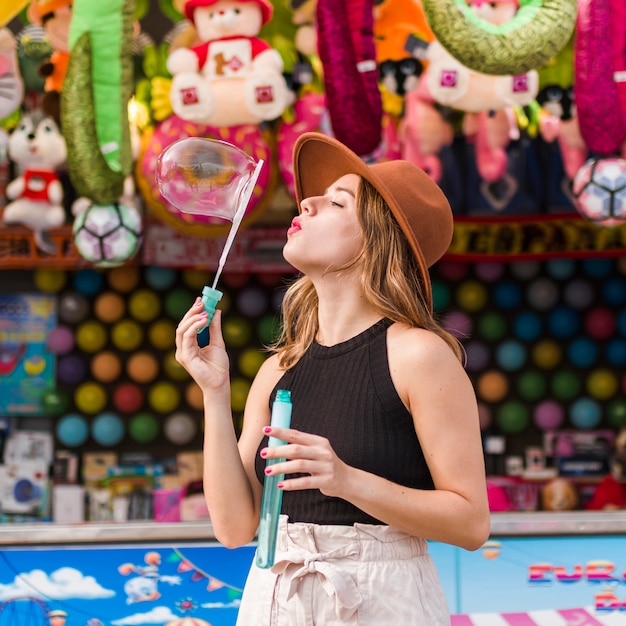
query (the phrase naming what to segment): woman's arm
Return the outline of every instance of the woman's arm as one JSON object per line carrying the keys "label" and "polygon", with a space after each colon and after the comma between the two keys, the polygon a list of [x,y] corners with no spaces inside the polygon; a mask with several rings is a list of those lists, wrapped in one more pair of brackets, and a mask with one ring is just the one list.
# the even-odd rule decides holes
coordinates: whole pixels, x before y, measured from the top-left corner
{"label": "woman's arm", "polygon": [[435,484],[435,490],[411,489],[345,464],[336,456],[327,439],[293,430],[272,429],[272,434],[290,442],[278,452],[267,449],[267,458],[280,454],[290,460],[272,467],[275,473],[305,472],[311,476],[284,480],[284,490],[318,488],[326,495],[343,498],[377,519],[416,536],[452,544],[471,550],[479,548],[489,535],[489,513],[486,490],[484,463],[475,395],[465,371],[445,342],[434,334],[424,330],[403,328],[395,324],[389,330],[388,351],[392,378],[400,396],[413,416],[416,431]]}
{"label": "woman's arm", "polygon": [[205,420],[203,454],[203,477],[204,493],[216,538],[227,547],[237,547],[253,540],[258,526],[261,488],[254,472],[254,457],[262,435],[262,426],[269,423],[269,395],[279,376],[276,359],[272,357],[263,364],[253,383],[247,400],[241,437],[238,443],[233,422],[230,397],[229,361],[221,332],[221,311],[217,310],[209,327],[210,343],[201,349],[197,342],[197,332],[206,322],[201,303],[196,302],[180,322],[176,334],[176,358],[190,374],[203,392]]}

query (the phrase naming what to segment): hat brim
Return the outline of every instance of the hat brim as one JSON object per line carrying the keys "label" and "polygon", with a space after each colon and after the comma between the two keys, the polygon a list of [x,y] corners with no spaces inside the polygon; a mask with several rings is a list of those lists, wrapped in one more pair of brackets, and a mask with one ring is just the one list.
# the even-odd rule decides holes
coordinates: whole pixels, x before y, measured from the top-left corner
{"label": "hat brim", "polygon": [[374,186],[386,202],[410,244],[420,268],[425,300],[431,310],[433,308],[431,283],[428,268],[436,259],[429,264],[425,258],[414,232],[408,223],[405,215],[399,206],[394,195],[387,185],[376,173],[376,168],[385,164],[369,166],[356,154],[336,139],[319,133],[304,133],[298,137],[294,147],[293,158],[296,200],[299,208],[301,201],[308,197],[324,195],[325,191],[338,179],[347,174],[357,174]]}

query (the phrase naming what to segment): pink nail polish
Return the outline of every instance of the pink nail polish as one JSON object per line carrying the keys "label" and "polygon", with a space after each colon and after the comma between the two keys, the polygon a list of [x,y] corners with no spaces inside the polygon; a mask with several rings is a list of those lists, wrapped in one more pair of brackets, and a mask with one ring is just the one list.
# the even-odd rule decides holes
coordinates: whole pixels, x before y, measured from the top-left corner
{"label": "pink nail polish", "polygon": [[272,433],[271,432],[272,430],[270,426],[266,426],[268,427],[265,427],[263,432],[266,434]]}
{"label": "pink nail polish", "polygon": [[270,467],[266,467],[264,471],[266,475],[267,475],[271,474],[272,470],[272,468]]}
{"label": "pink nail polish", "polygon": [[260,456],[264,458],[267,456],[267,449],[266,451],[265,449],[260,452]]}
{"label": "pink nail polish", "polygon": [[282,482],[281,482],[277,484],[277,488],[279,489],[283,489],[284,485]]}

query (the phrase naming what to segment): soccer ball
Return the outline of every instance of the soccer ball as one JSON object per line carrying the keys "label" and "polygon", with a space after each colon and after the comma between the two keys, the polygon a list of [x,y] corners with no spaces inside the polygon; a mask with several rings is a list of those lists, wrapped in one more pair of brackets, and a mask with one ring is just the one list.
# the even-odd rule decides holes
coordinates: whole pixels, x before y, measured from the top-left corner
{"label": "soccer ball", "polygon": [[73,226],[74,244],[83,258],[99,267],[107,268],[119,266],[132,258],[139,248],[142,240],[142,219],[138,210],[131,205],[118,203],[103,205],[92,204],[75,218]]}
{"label": "soccer ball", "polygon": [[577,210],[584,217],[601,226],[616,226],[626,222],[626,160],[616,157],[607,157],[605,158],[593,158],[586,161],[576,174],[573,181],[572,190]]}

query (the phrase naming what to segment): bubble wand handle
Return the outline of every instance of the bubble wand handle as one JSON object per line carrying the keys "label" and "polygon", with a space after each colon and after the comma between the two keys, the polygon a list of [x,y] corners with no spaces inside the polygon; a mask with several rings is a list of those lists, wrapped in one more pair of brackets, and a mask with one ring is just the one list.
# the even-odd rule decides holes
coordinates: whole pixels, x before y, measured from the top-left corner
{"label": "bubble wand handle", "polygon": [[[258,535],[258,545],[256,555],[256,565],[261,568],[271,568],[274,563],[279,519],[282,505],[282,490],[278,488],[278,483],[283,480],[285,474],[273,474],[265,477],[262,498],[259,530]],[[276,397],[272,407],[271,423],[273,427],[290,428],[292,407],[290,390],[277,390]],[[286,445],[286,442],[270,437],[268,442],[270,447]],[[285,460],[280,458],[278,459],[268,459],[266,466],[270,466]]]}
{"label": "bubble wand handle", "polygon": [[250,179],[247,184],[234,216],[230,230],[218,263],[218,266],[212,286],[205,286],[202,291],[202,300],[204,308],[208,315],[206,324],[196,332],[199,334],[209,326],[212,320],[217,305],[223,295],[221,291],[215,288],[220,277],[233,242],[254,189],[265,160],[260,159],[257,163],[254,171]]}

